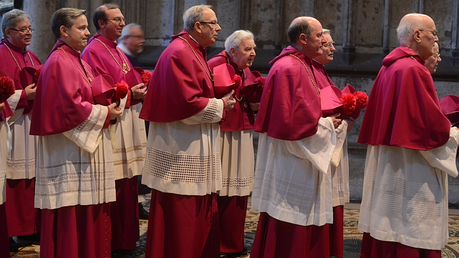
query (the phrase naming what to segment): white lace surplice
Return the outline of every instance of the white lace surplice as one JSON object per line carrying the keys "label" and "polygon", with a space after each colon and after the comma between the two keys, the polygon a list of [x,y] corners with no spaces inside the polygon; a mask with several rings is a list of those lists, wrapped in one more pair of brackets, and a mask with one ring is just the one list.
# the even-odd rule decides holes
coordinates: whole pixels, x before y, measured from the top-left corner
{"label": "white lace surplice", "polygon": [[6,200],[6,161],[8,153],[7,142],[7,126],[6,121],[0,121],[0,205],[2,205]]}
{"label": "white lace surplice", "polygon": [[272,217],[278,220],[303,226],[314,225],[319,226],[333,222],[332,197],[332,186],[330,168],[330,163],[336,144],[336,135],[332,120],[328,118],[320,118],[317,133],[314,135],[298,141],[288,141],[271,138],[264,133],[259,136],[255,181],[252,198],[252,207],[262,212],[266,212]]}
{"label": "white lace surplice", "polygon": [[108,129],[102,129],[108,110],[106,106],[93,105],[93,109],[87,120],[72,130],[59,134],[39,137],[35,194],[35,207],[43,209],[55,209],[68,206],[81,205],[93,205],[115,201],[115,185],[112,152],[109,133]]}
{"label": "white lace surplice", "polygon": [[439,250],[448,243],[448,184],[447,174],[456,177],[458,173],[456,166],[456,152],[459,139],[459,134],[456,128],[452,128],[450,132],[450,139],[444,146],[428,151],[421,151],[389,146],[368,146],[366,162],[362,202],[360,212],[359,229],[370,234],[373,238],[384,241],[398,242],[411,247],[424,249]]}
{"label": "white lace surplice", "polygon": [[219,137],[220,127],[218,122],[221,120],[223,112],[223,101],[215,99],[209,99],[209,102],[205,109],[196,115],[183,120],[167,123],[157,123],[151,122],[149,132],[145,165],[142,175],[142,183],[161,192],[185,195],[195,195],[202,196],[216,192],[221,189],[221,166],[220,141]]}

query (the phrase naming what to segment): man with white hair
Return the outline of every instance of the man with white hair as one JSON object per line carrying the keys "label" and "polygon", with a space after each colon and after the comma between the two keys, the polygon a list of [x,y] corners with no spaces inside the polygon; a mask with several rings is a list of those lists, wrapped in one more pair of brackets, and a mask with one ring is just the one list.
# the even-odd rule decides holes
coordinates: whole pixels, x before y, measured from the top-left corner
{"label": "man with white hair", "polygon": [[219,134],[220,121],[225,119],[227,110],[234,108],[235,102],[231,92],[220,99],[215,98],[213,86],[213,75],[207,64],[206,48],[216,41],[220,27],[215,13],[209,5],[197,5],[188,9],[183,16],[185,29],[172,37],[172,41],[159,58],[139,117],[150,122],[147,153],[142,182],[152,189],[145,257],[203,257],[214,258],[219,256],[217,192],[222,188]]}
{"label": "man with white hair", "polygon": [[453,127],[441,111],[431,75],[423,62],[433,54],[433,46],[438,40],[435,22],[427,14],[409,13],[402,18],[397,29],[400,46],[392,51],[383,61],[383,65],[375,81],[370,96],[360,132],[358,143],[368,144],[363,191],[363,197],[360,212],[359,227],[364,233],[361,253],[361,257],[441,257],[441,250],[448,241],[448,175],[456,177],[458,173],[455,162],[459,136],[457,128]]}
{"label": "man with white hair", "polygon": [[131,63],[133,67],[140,67],[140,64],[136,57],[136,56],[142,52],[144,47],[145,39],[144,33],[140,25],[135,23],[130,23],[123,27],[121,36],[118,40],[119,42],[117,46],[124,52]]}

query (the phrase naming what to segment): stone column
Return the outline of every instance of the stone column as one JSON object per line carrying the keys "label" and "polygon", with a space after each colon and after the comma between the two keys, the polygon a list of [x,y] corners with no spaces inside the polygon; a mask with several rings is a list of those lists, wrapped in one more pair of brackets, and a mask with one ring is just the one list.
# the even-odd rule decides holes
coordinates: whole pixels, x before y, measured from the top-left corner
{"label": "stone column", "polygon": [[51,18],[57,7],[56,1],[24,1],[23,10],[30,16],[31,24],[35,31],[33,33],[31,45],[29,46],[32,51],[38,56],[42,63],[44,63],[49,53],[54,45],[56,40],[51,30]]}
{"label": "stone column", "polygon": [[353,43],[353,31],[354,31],[352,27],[353,17],[353,0],[344,0],[343,3],[344,10],[343,21],[344,25],[343,46],[343,59],[345,63],[349,65],[352,64],[355,59],[355,49],[356,49]]}
{"label": "stone column", "polygon": [[457,68],[459,68],[459,31],[457,25],[458,23],[459,25],[459,5],[458,1],[453,1],[452,12],[453,17],[452,36],[451,49],[452,47],[452,64]]}
{"label": "stone column", "polygon": [[384,3],[384,20],[383,39],[383,46],[382,51],[383,49],[383,54],[386,55],[390,52],[389,45],[389,36],[390,12],[390,0],[385,0]]}

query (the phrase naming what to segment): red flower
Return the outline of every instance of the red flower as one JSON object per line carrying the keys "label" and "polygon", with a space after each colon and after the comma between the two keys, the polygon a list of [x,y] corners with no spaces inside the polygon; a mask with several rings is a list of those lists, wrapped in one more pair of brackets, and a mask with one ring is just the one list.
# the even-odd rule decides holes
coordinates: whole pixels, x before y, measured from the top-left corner
{"label": "red flower", "polygon": [[259,89],[263,89],[266,81],[266,77],[257,77],[254,81],[254,82],[258,83],[258,87]]}
{"label": "red flower", "polygon": [[240,88],[239,87],[241,84],[242,80],[240,76],[238,75],[234,75],[233,80],[233,81],[235,84],[233,88],[234,89]]}
{"label": "red flower", "polygon": [[148,71],[144,70],[141,75],[142,82],[145,84],[148,84],[152,76],[152,73]]}
{"label": "red flower", "polygon": [[34,81],[35,83],[38,82],[39,75],[40,75],[42,68],[39,68],[39,69],[35,71],[34,76]]}
{"label": "red flower", "polygon": [[354,95],[356,99],[356,109],[360,110],[366,107],[368,102],[368,97],[366,93],[361,91],[358,91],[354,93]]}
{"label": "red flower", "polygon": [[345,115],[349,115],[350,114],[355,110],[356,106],[356,100],[354,95],[350,93],[344,93],[341,98],[341,103],[342,101],[343,106],[342,110]]}
{"label": "red flower", "polygon": [[129,88],[127,84],[123,79],[120,83],[116,83],[116,98],[121,99],[123,99],[127,94],[129,90]]}
{"label": "red flower", "polygon": [[3,102],[9,97],[15,93],[14,82],[10,78],[6,76],[2,76],[1,78],[0,76],[0,102]]}

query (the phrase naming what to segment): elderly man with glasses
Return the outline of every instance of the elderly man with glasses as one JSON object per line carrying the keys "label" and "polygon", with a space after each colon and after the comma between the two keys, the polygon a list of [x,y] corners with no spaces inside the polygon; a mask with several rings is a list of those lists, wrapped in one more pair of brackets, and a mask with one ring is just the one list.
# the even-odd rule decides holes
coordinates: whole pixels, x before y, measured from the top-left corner
{"label": "elderly man with glasses", "polygon": [[382,67],[374,83],[363,120],[358,142],[368,145],[363,190],[363,197],[360,211],[359,230],[364,232],[361,257],[441,257],[441,250],[448,241],[448,175],[455,177],[459,174],[456,167],[456,152],[459,140],[459,133],[456,127],[452,127],[448,119],[442,114],[431,74],[424,65],[425,60],[434,54],[433,48],[438,39],[434,21],[426,15],[411,12],[402,18],[397,29],[397,35],[401,45],[384,58]]}
{"label": "elderly man with glasses", "polygon": [[41,63],[37,56],[26,47],[31,43],[33,31],[29,16],[24,12],[17,9],[13,9],[2,16],[2,26],[3,38],[0,45],[0,53],[1,59],[0,66],[0,70],[13,80],[16,88],[15,94],[8,99],[8,103],[14,113],[8,120],[11,128],[12,136],[12,149],[7,161],[7,169],[6,176],[7,180],[6,195],[6,211],[8,223],[8,232],[10,237],[30,235],[39,232],[39,221],[40,219],[39,210],[34,208],[35,184],[35,153],[37,142],[36,136],[29,135],[31,116],[36,91],[35,82],[25,86],[21,81],[20,72],[26,68],[41,66]]}
{"label": "elderly man with glasses", "polygon": [[140,25],[135,23],[130,23],[125,26],[122,30],[121,38],[120,36],[119,40],[118,47],[125,53],[131,63],[133,67],[140,67],[140,64],[136,57],[139,54],[143,51],[145,40],[144,33]]}
{"label": "elderly man with glasses", "polygon": [[[115,169],[116,190],[117,194],[115,203],[111,204],[110,216],[112,223],[112,250],[131,250],[136,248],[136,242],[139,238],[138,191],[138,181],[137,176],[141,174],[144,163],[146,147],[145,123],[139,119],[139,114],[146,89],[142,83],[134,85],[128,85],[130,92],[123,114],[113,123],[115,136],[112,140]],[[111,76],[115,83],[128,82],[127,75],[133,68],[126,55],[117,46],[116,40],[121,36],[122,30],[125,25],[124,17],[118,5],[109,3],[98,7],[93,15],[93,22],[97,30],[96,34],[89,40],[88,45],[82,53],[82,59],[89,63],[89,64],[97,74],[107,74]]]}
{"label": "elderly man with glasses", "polygon": [[152,188],[152,192],[146,248],[146,257],[199,257],[214,258],[220,256],[217,193],[222,187],[222,178],[219,135],[220,131],[220,122],[226,118],[226,110],[234,108],[235,102],[231,92],[220,99],[215,98],[213,86],[213,75],[207,64],[206,48],[215,42],[220,30],[215,12],[207,5],[197,5],[188,9],[183,16],[185,29],[172,37],[172,42],[161,54],[153,74],[140,116],[144,120],[150,121],[147,154],[142,182]]}

